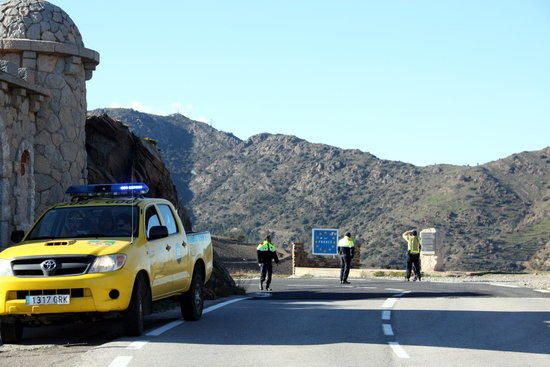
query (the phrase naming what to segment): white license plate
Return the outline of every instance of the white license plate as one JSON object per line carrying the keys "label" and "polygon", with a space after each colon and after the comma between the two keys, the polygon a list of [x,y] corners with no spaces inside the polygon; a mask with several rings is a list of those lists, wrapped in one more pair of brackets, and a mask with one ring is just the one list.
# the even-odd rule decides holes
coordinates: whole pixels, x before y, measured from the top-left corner
{"label": "white license plate", "polygon": [[26,305],[59,305],[70,304],[70,295],[38,295],[36,296],[26,296]]}

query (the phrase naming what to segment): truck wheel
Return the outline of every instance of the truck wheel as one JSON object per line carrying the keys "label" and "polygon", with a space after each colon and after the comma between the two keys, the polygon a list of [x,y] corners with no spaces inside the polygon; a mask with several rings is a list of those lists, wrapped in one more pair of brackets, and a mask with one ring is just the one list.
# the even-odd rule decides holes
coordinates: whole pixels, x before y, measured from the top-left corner
{"label": "truck wheel", "polygon": [[9,321],[7,322],[2,320],[0,323],[0,338],[2,343],[7,344],[18,344],[21,342],[23,334],[23,327],[22,323],[18,320]]}
{"label": "truck wheel", "polygon": [[186,321],[195,321],[199,320],[202,316],[203,310],[203,278],[199,270],[195,269],[192,280],[190,289],[185,293],[181,297],[180,303],[182,316]]}
{"label": "truck wheel", "polygon": [[144,307],[145,297],[147,293],[147,288],[143,276],[138,276],[134,285],[129,307],[124,313],[124,321],[123,319],[125,333],[129,336],[138,336],[142,335],[144,326]]}

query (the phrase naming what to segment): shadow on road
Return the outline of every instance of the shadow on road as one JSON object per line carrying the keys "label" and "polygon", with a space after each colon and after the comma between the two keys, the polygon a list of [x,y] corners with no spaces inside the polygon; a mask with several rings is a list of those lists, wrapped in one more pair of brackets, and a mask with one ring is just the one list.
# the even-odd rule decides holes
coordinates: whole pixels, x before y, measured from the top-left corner
{"label": "shadow on road", "polygon": [[[299,300],[337,301],[353,300],[386,299],[391,297],[395,297],[397,293],[393,292],[359,292],[351,293],[328,291],[288,291],[284,292],[272,292],[270,299],[275,300],[282,300],[286,301]],[[462,291],[454,292],[450,291],[440,292],[419,292],[415,291],[414,293],[406,294],[399,298],[434,298],[445,297],[449,298],[456,297],[485,297],[489,294],[482,292],[466,292]],[[255,297],[254,300],[266,300],[262,297]]]}
{"label": "shadow on road", "polygon": [[[184,331],[169,333],[155,339],[155,343],[176,343],[194,345],[231,345],[268,346],[304,346],[343,343],[372,344],[384,344],[391,340],[383,335],[380,304],[372,308],[359,309],[357,304],[329,304],[337,301],[379,299],[388,297],[396,293],[339,293],[317,292],[274,292],[271,298],[253,298],[236,304],[208,315],[200,323],[187,323]],[[545,354],[550,354],[550,330],[544,322],[550,320],[550,312],[504,312],[482,311],[420,310],[392,310],[392,324],[401,344],[419,346]],[[459,292],[421,292],[404,296],[412,298],[485,296],[483,293]]]}

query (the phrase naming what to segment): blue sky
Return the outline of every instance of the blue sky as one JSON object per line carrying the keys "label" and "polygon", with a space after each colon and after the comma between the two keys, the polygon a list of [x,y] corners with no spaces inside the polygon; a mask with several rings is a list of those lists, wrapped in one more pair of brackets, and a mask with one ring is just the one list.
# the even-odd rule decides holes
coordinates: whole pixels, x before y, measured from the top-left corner
{"label": "blue sky", "polygon": [[475,164],[494,160],[520,151],[540,149],[550,144],[550,1],[510,1],[356,1],[256,0],[209,1],[51,0],[68,12],[81,30],[86,46],[101,52],[102,62],[88,86],[88,108],[125,106],[160,114],[180,112],[190,117],[211,123],[215,128],[231,132],[244,139],[261,132],[292,134],[310,141],[363,150],[385,159],[399,160],[421,165],[436,163]]}

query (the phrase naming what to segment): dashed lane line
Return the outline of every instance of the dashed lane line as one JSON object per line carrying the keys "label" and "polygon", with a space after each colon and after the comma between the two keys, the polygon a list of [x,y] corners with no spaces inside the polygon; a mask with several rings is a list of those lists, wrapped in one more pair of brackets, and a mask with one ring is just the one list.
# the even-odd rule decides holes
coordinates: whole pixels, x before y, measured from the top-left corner
{"label": "dashed lane line", "polygon": [[134,341],[127,346],[126,349],[133,350],[137,350],[142,349],[145,345],[149,343],[148,341]]}
{"label": "dashed lane line", "polygon": [[[203,314],[205,314],[209,313],[218,309],[234,303],[239,302],[243,300],[249,299],[249,297],[240,297],[242,298],[238,298],[223,302],[212,306],[207,308],[203,311]],[[271,296],[271,295],[269,292],[268,294]]]}
{"label": "dashed lane line", "polygon": [[[399,358],[408,359],[409,355],[397,341],[388,342],[388,343],[395,355]],[[408,291],[401,290],[401,293],[397,294],[390,298],[386,299],[382,306],[384,308],[389,308],[391,309],[400,298],[401,297],[412,292]],[[382,325],[384,336],[394,336],[394,332],[391,323],[383,323]],[[387,321],[391,320],[391,310],[387,310],[383,310],[381,314],[382,320]],[[394,289],[385,289],[388,290],[396,290]]]}
{"label": "dashed lane line", "polygon": [[174,328],[179,326],[185,322],[181,320],[177,320],[169,323],[165,325],[146,333],[146,336],[150,336],[155,337],[159,336],[168,331]]}
{"label": "dashed lane line", "polygon": [[389,288],[385,288],[385,290],[399,292],[403,292],[406,290],[401,289]]}
{"label": "dashed lane line", "polygon": [[394,336],[394,331],[393,333],[392,325],[390,324],[383,324],[383,329],[384,335],[389,336]]}
{"label": "dashed lane line", "polygon": [[520,288],[520,286],[507,284],[497,283],[488,283],[491,285],[500,287],[513,288]]}
{"label": "dashed lane line", "polygon": [[[168,331],[173,329],[183,324],[185,322],[182,320],[176,320],[162,326],[146,333],[145,335],[151,337],[157,337],[163,334]],[[251,297],[241,297],[217,304],[210,307],[204,309],[203,314],[206,314],[228,305],[250,298]],[[129,364],[133,357],[131,356],[117,356],[111,363],[108,367],[125,367]],[[124,348],[130,350],[139,350],[149,343],[149,341],[143,340],[138,340],[131,343]],[[268,297],[272,294],[268,294],[263,297]]]}
{"label": "dashed lane line", "polygon": [[383,304],[382,307],[385,308],[392,308],[398,299],[399,298],[387,298]]}
{"label": "dashed lane line", "polygon": [[550,290],[538,289],[533,289],[534,291],[542,293],[550,293]]}
{"label": "dashed lane line", "polygon": [[113,360],[109,366],[110,367],[126,367],[130,363],[133,358],[132,356],[118,356]]}
{"label": "dashed lane line", "polygon": [[[156,337],[161,335],[170,330],[183,324],[185,322],[182,320],[177,320],[169,323],[151,331],[145,334],[147,336]],[[248,297],[241,297],[217,304],[210,307],[204,309],[203,314],[206,314],[228,305],[250,298]]]}
{"label": "dashed lane line", "polygon": [[402,291],[404,292],[394,295],[394,297],[402,297],[407,294],[411,293],[411,291]]}
{"label": "dashed lane line", "polygon": [[388,342],[389,346],[391,347],[393,351],[399,358],[408,359],[409,357],[409,355],[407,353],[398,342]]}

